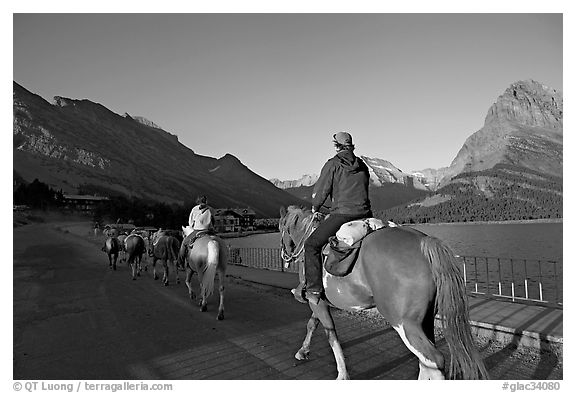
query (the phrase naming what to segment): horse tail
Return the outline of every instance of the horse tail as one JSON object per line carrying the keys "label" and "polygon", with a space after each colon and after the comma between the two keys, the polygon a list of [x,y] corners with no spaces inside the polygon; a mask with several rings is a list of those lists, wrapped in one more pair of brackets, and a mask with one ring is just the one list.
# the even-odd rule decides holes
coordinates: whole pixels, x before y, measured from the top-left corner
{"label": "horse tail", "polygon": [[116,238],[108,238],[106,241],[106,246],[109,253],[114,254],[118,253],[119,249],[118,242]]}
{"label": "horse tail", "polygon": [[180,245],[180,243],[177,238],[173,237],[168,238],[170,239],[169,247],[167,247],[168,251],[168,257],[167,259],[174,262],[175,264],[176,262],[177,264]]}
{"label": "horse tail", "polygon": [[211,240],[207,242],[207,252],[206,269],[203,276],[202,281],[202,291],[201,296],[205,299],[209,297],[213,293],[214,289],[214,284],[216,272],[218,265],[220,256],[220,252],[219,243],[215,240]]}
{"label": "horse tail", "polygon": [[451,250],[437,238],[426,236],[421,239],[421,251],[429,260],[436,289],[435,310],[440,314],[444,337],[447,343],[451,357],[449,373],[450,378],[460,377],[464,379],[488,379],[489,375],[474,343],[469,322],[469,315],[468,298],[466,293],[465,284],[460,272],[456,258]]}

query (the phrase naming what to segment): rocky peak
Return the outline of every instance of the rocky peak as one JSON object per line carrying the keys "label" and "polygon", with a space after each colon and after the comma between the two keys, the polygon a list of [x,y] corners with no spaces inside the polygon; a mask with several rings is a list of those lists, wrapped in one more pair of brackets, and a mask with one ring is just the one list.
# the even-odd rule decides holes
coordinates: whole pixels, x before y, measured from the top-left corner
{"label": "rocky peak", "polygon": [[417,179],[425,186],[430,190],[436,190],[440,182],[447,172],[448,168],[444,167],[439,169],[429,168],[411,172],[412,176]]}
{"label": "rocky peak", "polygon": [[420,179],[405,173],[388,161],[383,159],[366,157],[367,156],[361,156],[362,160],[367,164],[369,170],[371,183],[377,187],[387,183],[396,183],[403,184],[407,186],[411,186],[417,189],[425,190],[428,188],[423,184],[421,183]]}
{"label": "rocky peak", "polygon": [[277,187],[281,189],[293,188],[297,187],[306,186],[311,186],[315,184],[319,177],[319,174],[304,174],[301,178],[294,180],[289,180],[283,181],[276,178],[270,179],[268,180],[272,183]]}
{"label": "rocky peak", "polygon": [[562,92],[548,87],[534,80],[527,80],[514,83],[509,87],[505,91],[492,106],[489,110],[485,120],[485,126],[497,122],[510,121],[522,124],[527,126],[542,127],[554,129],[561,131],[563,126],[563,96]]}
{"label": "rocky peak", "polygon": [[76,106],[76,100],[71,99],[69,98],[58,96],[54,96],[53,99],[53,104],[56,106],[63,107],[72,106]]}
{"label": "rocky peak", "polygon": [[442,187],[450,182],[453,177],[464,172],[478,172],[492,168],[498,164],[503,164],[526,168],[546,174],[557,176],[562,174],[563,104],[563,96],[561,92],[532,80],[513,82],[489,109],[484,126],[468,138],[452,162],[439,186]]}
{"label": "rocky peak", "polygon": [[144,125],[150,127],[162,130],[164,129],[152,121],[141,116],[131,116],[127,113],[125,113],[125,117],[130,118],[131,118],[139,123]]}

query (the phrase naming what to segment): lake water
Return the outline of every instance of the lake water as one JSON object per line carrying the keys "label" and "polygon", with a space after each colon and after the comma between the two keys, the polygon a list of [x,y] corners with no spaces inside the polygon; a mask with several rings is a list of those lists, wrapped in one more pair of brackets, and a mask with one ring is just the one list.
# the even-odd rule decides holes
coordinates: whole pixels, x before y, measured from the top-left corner
{"label": "lake water", "polygon": [[[562,260],[562,236],[563,230],[562,223],[534,223],[522,224],[454,224],[432,225],[414,225],[415,228],[429,235],[437,237],[449,245],[457,255],[521,259]],[[280,238],[279,233],[271,233],[238,238],[225,239],[231,247],[246,248],[280,248]]]}
{"label": "lake water", "polygon": [[[530,299],[538,299],[541,295],[544,300],[562,302],[563,254],[563,223],[511,223],[509,224],[459,224],[417,225],[413,227],[427,234],[438,238],[444,242],[459,256],[479,258],[465,258],[468,290],[494,294],[500,292],[499,281],[503,287],[502,295],[510,296],[513,286],[516,296],[525,297],[527,292]],[[253,266],[270,268],[270,263],[280,266],[281,262],[279,257],[280,239],[279,233],[270,233],[237,238],[225,239],[231,247],[238,248],[239,257],[245,261],[258,261],[259,265]],[[544,284],[540,291],[540,282]]]}

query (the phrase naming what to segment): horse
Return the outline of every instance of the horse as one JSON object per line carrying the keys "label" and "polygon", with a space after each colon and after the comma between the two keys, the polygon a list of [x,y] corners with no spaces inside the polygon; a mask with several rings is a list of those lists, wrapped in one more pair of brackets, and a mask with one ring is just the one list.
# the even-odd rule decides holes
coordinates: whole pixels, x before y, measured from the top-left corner
{"label": "horse", "polygon": [[119,262],[121,263],[126,261],[126,254],[125,239],[126,239],[128,235],[124,230],[117,235],[117,237],[119,241],[120,248],[119,249],[119,257],[120,261]]}
{"label": "horse", "polygon": [[[187,247],[185,260],[186,270],[186,284],[188,288],[190,300],[194,300],[196,296],[192,288],[191,279],[194,273],[198,274],[200,300],[198,303],[201,312],[207,312],[207,301],[214,291],[214,285],[216,274],[218,275],[219,285],[219,303],[217,316],[217,320],[224,320],[224,312],[225,276],[228,258],[228,248],[222,239],[214,234],[207,233],[195,239],[191,247]],[[193,230],[189,227],[182,227],[185,237]]]}
{"label": "horse", "polygon": [[142,256],[146,251],[146,245],[143,237],[137,234],[130,234],[125,238],[124,243],[124,247],[127,258],[126,260],[129,267],[131,267],[132,273],[132,280],[136,280],[136,275],[140,276],[141,269],[141,262]]}
{"label": "horse", "polygon": [[[335,358],[338,372],[337,379],[349,379],[343,352],[337,337],[334,323],[329,306],[351,311],[365,310],[375,307],[399,335],[406,346],[419,360],[419,379],[446,379],[444,356],[435,346],[434,323],[436,313],[440,314],[443,333],[451,358],[448,374],[449,379],[488,379],[488,373],[474,344],[469,322],[468,301],[463,280],[453,252],[438,239],[411,228],[399,226],[383,228],[370,233],[363,239],[356,263],[349,274],[341,277],[332,275],[323,268],[323,281],[325,292],[318,304],[308,302],[312,315],[307,324],[307,332],[304,342],[295,355],[296,360],[308,359],[312,336],[319,322],[323,325]],[[295,206],[289,206],[287,211],[283,206],[280,210],[279,228],[281,236],[281,255],[287,265],[296,261],[300,262],[299,272],[300,280],[304,280],[303,246],[305,241],[321,221],[311,211]]]}
{"label": "horse", "polygon": [[167,235],[165,231],[157,230],[152,236],[148,253],[152,258],[153,276],[154,280],[158,279],[156,272],[156,264],[157,260],[162,260],[164,271],[163,279],[162,281],[165,287],[169,285],[169,263],[171,263],[176,273],[176,284],[180,283],[179,275],[177,265],[180,246],[180,241],[175,236]]}
{"label": "horse", "polygon": [[109,268],[116,270],[117,261],[120,249],[120,245],[118,239],[114,237],[108,237],[106,240],[102,250],[106,252],[109,260]]}

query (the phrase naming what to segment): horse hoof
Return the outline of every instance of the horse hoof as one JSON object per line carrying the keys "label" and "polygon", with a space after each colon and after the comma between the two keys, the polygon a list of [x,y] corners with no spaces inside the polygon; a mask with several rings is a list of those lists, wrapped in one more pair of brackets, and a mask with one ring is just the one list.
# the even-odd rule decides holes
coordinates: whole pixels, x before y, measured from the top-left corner
{"label": "horse hoof", "polygon": [[170,284],[168,282],[164,282],[164,286],[168,286]]}
{"label": "horse hoof", "polygon": [[207,311],[207,307],[208,306],[204,305],[200,307],[200,311],[202,312],[206,312]]}
{"label": "horse hoof", "polygon": [[158,277],[156,276],[154,276],[154,280],[158,280]]}
{"label": "horse hoof", "polygon": [[217,320],[224,320],[224,316],[223,313],[218,313],[217,318]]}
{"label": "horse hoof", "polygon": [[116,266],[113,266],[113,270],[117,270]]}
{"label": "horse hoof", "polygon": [[295,358],[300,361],[304,360],[308,360],[309,358],[309,352],[299,351],[295,354]]}
{"label": "horse hoof", "polygon": [[133,276],[132,280],[136,280],[135,276],[134,278]]}

